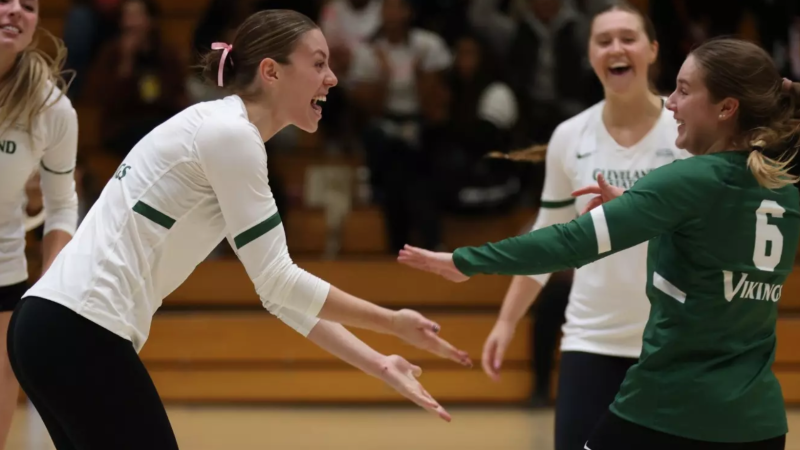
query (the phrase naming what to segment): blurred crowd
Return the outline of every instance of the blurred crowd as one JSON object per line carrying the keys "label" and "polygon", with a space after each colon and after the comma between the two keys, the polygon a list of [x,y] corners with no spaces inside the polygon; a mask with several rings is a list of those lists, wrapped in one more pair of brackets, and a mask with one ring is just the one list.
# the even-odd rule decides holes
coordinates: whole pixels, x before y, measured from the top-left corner
{"label": "blurred crowd", "polygon": [[[301,11],[319,23],[330,45],[330,63],[340,82],[327,98],[320,129],[322,152],[356,154],[363,159],[368,175],[372,202],[381,206],[386,217],[389,251],[395,252],[414,235],[422,247],[442,248],[441,221],[442,214],[492,214],[535,199],[542,178],[541,167],[483,157],[491,151],[505,152],[547,142],[556,125],[602,99],[604,93],[588,62],[586,51],[592,15],[609,0],[212,0],[194,24],[191,48],[178,48],[161,34],[163,18],[157,0],[74,0],[66,19],[63,37],[69,50],[68,68],[78,71],[68,96],[77,104],[94,104],[100,110],[102,149],[120,159],[149,131],[191,103],[223,97],[222,91],[201,81],[194,67],[213,41],[231,42],[236,26],[251,13],[261,9],[284,8]],[[648,0],[648,9],[657,29],[661,55],[653,79],[654,87],[666,95],[672,90],[679,66],[693,45],[716,35],[746,35],[766,47],[785,76],[800,80],[800,8],[795,0]],[[297,137],[297,130],[290,129],[266,145],[266,152],[290,150]],[[275,191],[281,192],[280,180],[272,180]]]}

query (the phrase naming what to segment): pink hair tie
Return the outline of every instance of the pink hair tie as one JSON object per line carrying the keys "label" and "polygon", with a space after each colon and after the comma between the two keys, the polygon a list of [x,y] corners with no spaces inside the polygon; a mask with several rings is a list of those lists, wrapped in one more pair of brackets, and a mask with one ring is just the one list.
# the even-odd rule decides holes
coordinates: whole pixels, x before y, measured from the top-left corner
{"label": "pink hair tie", "polygon": [[[233,46],[229,44],[221,42],[214,42],[211,47],[214,50],[224,50],[220,61],[218,72],[218,86],[223,87],[223,72],[225,61],[229,53],[233,48]],[[231,62],[232,66],[233,64],[232,60]]]}

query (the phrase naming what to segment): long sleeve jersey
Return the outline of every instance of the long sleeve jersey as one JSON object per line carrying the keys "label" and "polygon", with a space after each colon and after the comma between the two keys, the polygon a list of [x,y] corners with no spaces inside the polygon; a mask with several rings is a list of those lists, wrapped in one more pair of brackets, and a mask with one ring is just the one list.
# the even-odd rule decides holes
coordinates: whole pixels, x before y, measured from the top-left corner
{"label": "long sleeve jersey", "polygon": [[24,206],[26,202],[25,183],[37,169],[40,173],[40,180],[46,215],[44,233],[59,229],[73,235],[77,226],[78,214],[78,201],[75,184],[74,171],[76,163],[78,131],[77,115],[68,98],[62,95],[58,89],[48,85],[42,95],[49,95],[46,108],[34,118],[31,124],[21,123],[0,125],[0,286],[7,286],[28,280],[28,272],[25,251],[26,216]]}
{"label": "long sleeve jersey", "polygon": [[749,442],[773,438],[788,432],[780,384],[770,369],[775,358],[777,313],[783,285],[793,267],[800,234],[800,196],[794,185],[772,190],[760,187],[747,166],[747,152],[725,152],[680,160],[649,173],[623,195],[566,224],[556,225],[496,243],[458,249],[454,254],[455,265],[468,276],[478,273],[518,275],[544,273],[584,265],[648,241],[646,291],[652,307],[645,331],[641,359],[629,371],[611,408],[617,415],[642,426],[691,439],[719,442]]}
{"label": "long sleeve jersey", "polygon": [[133,343],[138,352],[146,341],[154,314],[166,296],[176,289],[222,240],[227,238],[246,270],[264,306],[271,312],[303,335],[307,335],[318,321],[316,317],[328,294],[329,284],[299,268],[288,254],[284,230],[269,183],[265,147],[258,130],[249,120],[242,100],[236,95],[221,100],[197,104],[181,112],[152,131],[131,150],[84,219],[72,240],[59,255],[49,270],[25,295],[50,299],[67,307]]}

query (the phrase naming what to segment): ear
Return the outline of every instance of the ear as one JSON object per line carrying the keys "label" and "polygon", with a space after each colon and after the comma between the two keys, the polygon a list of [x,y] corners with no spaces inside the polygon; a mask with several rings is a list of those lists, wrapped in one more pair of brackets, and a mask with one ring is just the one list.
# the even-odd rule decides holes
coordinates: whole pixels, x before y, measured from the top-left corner
{"label": "ear", "polygon": [[719,110],[719,119],[724,121],[733,118],[738,111],[739,101],[736,99],[728,97],[723,100],[718,104]]}
{"label": "ear", "polygon": [[259,75],[267,84],[271,84],[277,81],[279,77],[280,65],[276,61],[271,58],[266,58],[261,61],[259,68]]}
{"label": "ear", "polygon": [[657,41],[650,42],[650,46],[652,53],[649,63],[649,64],[653,64],[658,60],[659,50],[660,49],[659,45]]}

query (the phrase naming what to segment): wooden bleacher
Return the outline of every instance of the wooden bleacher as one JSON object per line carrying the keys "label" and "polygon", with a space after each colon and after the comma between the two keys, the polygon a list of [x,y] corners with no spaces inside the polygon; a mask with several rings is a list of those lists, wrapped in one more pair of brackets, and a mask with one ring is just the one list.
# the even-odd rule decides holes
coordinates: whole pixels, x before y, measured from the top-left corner
{"label": "wooden bleacher", "polygon": [[[309,342],[264,311],[239,261],[223,259],[204,261],[183,285],[168,297],[153,323],[150,338],[141,355],[165,401],[173,402],[406,402],[382,383],[346,365]],[[470,370],[427,354],[390,337],[354,329],[354,333],[383,353],[398,353],[423,366],[422,384],[440,401],[450,404],[458,402],[504,403],[523,402],[530,396],[532,385],[530,319],[525,319],[508,351],[500,384],[491,381],[481,372],[480,359],[483,342],[490,331],[509,281],[508,277],[478,277],[465,284],[454,284],[400,265],[385,255],[384,219],[377,208],[358,208],[345,221],[342,237],[343,260],[322,261],[317,257],[324,250],[326,229],[323,211],[292,207],[286,216],[285,224],[290,251],[301,267],[356,295],[392,308],[412,307],[421,310],[443,326],[442,336],[470,353],[476,366]],[[774,366],[789,403],[800,403],[800,347],[793,345],[800,336],[800,274],[794,274],[784,289],[778,331],[778,356]],[[515,234],[534,217],[534,212],[521,210],[502,217],[468,220],[447,217],[444,223],[446,244],[450,248],[501,239]],[[99,111],[90,105],[76,104],[80,122],[79,151],[87,170],[102,186],[116,170],[120,161],[102,151],[99,136]],[[187,57],[194,27],[209,0],[159,0],[163,15],[161,25],[165,40]],[[282,178],[289,190],[301,189],[307,168],[320,164],[354,164],[358,161],[309,153],[270,155],[270,171]],[[41,26],[60,37],[71,0],[49,0],[41,4]],[[633,2],[646,9],[647,0]],[[37,274],[37,263],[32,260],[31,271]]]}

